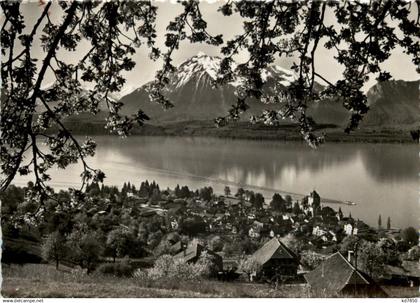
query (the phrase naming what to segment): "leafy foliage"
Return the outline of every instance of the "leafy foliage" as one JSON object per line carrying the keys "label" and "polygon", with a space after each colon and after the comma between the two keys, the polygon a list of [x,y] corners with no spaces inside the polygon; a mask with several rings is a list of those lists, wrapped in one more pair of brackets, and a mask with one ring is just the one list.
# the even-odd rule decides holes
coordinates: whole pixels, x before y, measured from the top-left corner
{"label": "leafy foliage", "polygon": [[252,257],[243,257],[239,262],[238,266],[238,270],[243,272],[247,274],[250,279],[251,279],[251,276],[255,275],[261,270],[262,266],[262,265]]}
{"label": "leafy foliage", "polygon": [[382,277],[385,271],[384,265],[384,261],[385,257],[383,250],[374,243],[366,241],[361,241],[360,249],[356,252],[358,253],[357,261],[361,268],[373,278],[378,278]]}
{"label": "leafy foliage", "polygon": [[[320,102],[334,95],[345,96],[342,100],[343,106],[352,113],[346,132],[356,128],[363,116],[368,111],[367,98],[361,89],[371,73],[378,75],[378,80],[383,81],[391,78],[388,72],[382,70],[380,64],[390,57],[392,49],[397,45],[402,46],[408,54],[412,55],[414,64],[418,67],[420,46],[417,37],[419,33],[419,20],[409,20],[409,9],[411,5],[401,1],[374,2],[370,3],[352,2],[294,2],[272,1],[261,3],[243,1],[241,2],[229,2],[221,8],[222,13],[227,16],[236,13],[244,17],[242,34],[227,42],[221,51],[225,56],[222,63],[221,82],[231,80],[236,73],[247,78],[239,89],[237,105],[233,107],[228,116],[216,120],[221,126],[231,120],[236,120],[248,107],[245,100],[249,97],[255,97],[266,103],[280,103],[284,109],[277,111],[265,111],[259,116],[251,118],[254,122],[261,121],[267,124],[276,124],[285,116],[300,123],[302,136],[313,146],[317,146],[324,138],[313,133],[313,119],[305,114],[309,102]],[[266,96],[263,90],[264,82],[259,71],[273,62],[277,56],[298,57],[292,68],[299,76],[286,91],[279,88],[275,94]],[[343,78],[333,83],[327,80],[315,70],[316,51],[321,42],[326,48],[335,50],[337,62],[344,67]],[[234,69],[233,58],[241,50],[248,50],[249,59]],[[329,86],[320,92],[315,90],[315,78],[323,80]],[[330,25],[324,20],[327,12],[333,14],[338,26]],[[403,34],[402,38],[396,33],[395,29],[386,22],[391,17]]]}
{"label": "leafy foliage", "polygon": [[270,201],[270,206],[273,210],[282,211],[286,211],[286,202],[280,194],[276,193],[274,194],[273,195],[271,203]]}
{"label": "leafy foliage", "polygon": [[[88,138],[82,143],[75,139],[63,123],[64,118],[83,112],[98,113],[100,103],[105,103],[109,110],[107,125],[110,131],[126,137],[134,122],[142,123],[147,117],[141,110],[130,117],[122,117],[119,113],[122,104],[112,99],[111,94],[120,90],[125,82],[122,73],[131,70],[135,64],[131,57],[135,53],[135,48],[143,44],[150,48],[151,56],[154,60],[159,51],[154,47],[156,8],[151,3],[133,1],[101,3],[97,1],[79,2],[59,2],[63,15],[62,21],[56,25],[49,17],[49,11],[53,3],[49,2],[43,5],[42,12],[29,34],[24,31],[26,26],[20,2],[1,2],[2,10],[5,16],[1,32],[2,63],[1,67],[2,89],[2,117],[1,121],[2,139],[1,150],[2,170],[6,177],[1,182],[2,191],[8,186],[17,173],[24,175],[33,173],[35,177],[34,189],[27,194],[37,200],[44,200],[51,192],[51,188],[44,183],[51,179],[46,171],[54,166],[64,169],[70,164],[81,160],[83,164],[82,189],[88,181],[102,181],[105,176],[102,171],[91,168],[85,161],[86,157],[94,155],[96,144]],[[67,52],[73,52],[83,40],[89,46],[83,58],[75,64],[69,64],[63,55]],[[39,68],[31,50],[35,37],[39,37],[45,55]],[[53,74],[55,78],[54,83],[45,89],[42,85],[47,72]],[[29,163],[24,163],[25,151],[31,154]],[[39,147],[41,141],[47,145],[47,152]],[[59,130],[52,135],[50,131],[52,126],[56,126]],[[84,85],[90,85],[91,89],[85,89]],[[56,106],[50,104],[57,101]],[[37,109],[42,108],[41,113]]]}
{"label": "leafy foliage", "polygon": [[319,266],[325,259],[325,256],[308,251],[306,252],[301,254],[300,263],[307,269],[312,270]]}
{"label": "leafy foliage", "polygon": [[417,231],[414,227],[408,227],[403,230],[402,229],[401,235],[402,239],[406,242],[411,246],[418,244],[419,240],[419,235]]}
{"label": "leafy foliage", "polygon": [[112,257],[115,259],[115,257],[123,257],[129,254],[131,248],[134,241],[132,234],[127,230],[120,227],[115,229],[108,233],[106,241],[106,246],[111,252]]}
{"label": "leafy foliage", "polygon": [[128,260],[129,259],[123,258],[122,262],[116,263],[104,263],[99,266],[96,270],[98,272],[103,274],[116,276],[119,277],[129,277],[132,275],[133,269]]}
{"label": "leafy foliage", "polygon": [[48,235],[44,241],[42,248],[42,253],[44,260],[49,261],[54,261],[58,270],[59,262],[62,261],[67,255],[67,246],[65,242],[65,238],[57,231]]}
{"label": "leafy foliage", "polygon": [[84,232],[81,230],[75,230],[69,237],[68,244],[71,255],[71,259],[82,267],[87,269],[88,274],[92,272],[95,268],[99,261],[99,258],[102,253],[103,249],[103,245],[100,241],[99,237],[95,232],[91,231]]}
{"label": "leafy foliage", "polygon": [[188,263],[181,258],[175,258],[169,255],[162,255],[156,260],[153,267],[146,271],[139,269],[134,273],[134,277],[141,279],[160,280],[176,278],[182,280],[195,280],[209,277],[214,273],[213,262],[210,255],[203,252],[196,263]]}
{"label": "leafy foliage", "polygon": [[[135,66],[132,57],[138,47],[147,47],[151,60],[162,59],[163,65],[149,89],[151,99],[166,108],[173,106],[163,92],[174,69],[171,58],[182,42],[203,43],[220,47],[223,57],[216,85],[221,85],[238,76],[245,80],[237,87],[237,102],[225,116],[214,120],[219,127],[236,120],[249,108],[246,100],[251,97],[266,103],[279,103],[282,109],[276,111],[266,110],[259,115],[252,117],[251,121],[274,125],[284,118],[289,118],[298,123],[303,137],[311,146],[316,147],[323,141],[323,136],[314,130],[315,121],[305,113],[311,102],[321,102],[334,96],[341,96],[339,100],[352,116],[345,131],[354,130],[369,109],[363,87],[370,77],[375,76],[380,82],[389,79],[390,75],[381,65],[391,56],[393,48],[399,46],[411,57],[415,66],[420,66],[419,17],[411,20],[410,11],[412,6],[420,7],[420,1],[410,2],[398,0],[366,2],[270,1],[261,2],[243,1],[229,1],[220,7],[220,13],[225,16],[238,15],[243,19],[243,33],[224,43],[221,35],[211,35],[207,30],[207,22],[203,19],[198,0],[179,1],[183,11],[167,25],[165,37],[165,51],[155,47],[157,7],[149,1],[100,2],[100,1],[43,3],[39,17],[30,29],[22,13],[22,2],[2,1],[1,7],[5,17],[1,29],[2,61],[1,65],[2,97],[0,126],[2,135],[0,150],[2,171],[5,177],[1,182],[1,191],[8,187],[17,174],[23,175],[34,174],[34,186],[26,194],[35,201],[44,201],[51,193],[48,170],[55,166],[63,169],[79,160],[83,163],[82,188],[74,191],[75,200],[83,198],[82,191],[89,182],[103,182],[105,173],[89,166],[85,158],[94,155],[96,144],[91,138],[80,143],[63,123],[65,118],[84,112],[98,114],[101,104],[108,108],[107,127],[110,132],[126,137],[135,123],[142,125],[149,117],[140,109],[129,117],[120,115],[122,103],[114,100],[111,95],[119,91],[125,83],[123,75]],[[264,91],[265,84],[260,71],[280,57],[292,57],[295,61],[292,67],[297,76],[286,89],[277,83],[272,95]],[[343,77],[334,82],[325,78],[315,69],[317,54],[320,45],[335,52],[335,60],[344,68]],[[85,55],[75,63],[68,63],[65,57],[77,50],[81,44],[87,45]],[[38,38],[45,55],[38,64],[32,50]],[[62,20],[55,22],[48,16],[52,4],[61,9]],[[49,87],[43,86],[46,74],[52,74],[56,81]],[[235,62],[235,56],[240,52],[246,52],[246,62]],[[323,91],[316,89],[315,79],[321,79],[327,86]],[[325,20],[327,14],[333,19],[334,25]],[[38,214],[43,210],[39,207],[32,212]],[[47,144],[45,149],[40,148],[41,143]],[[26,162],[25,153],[29,156]]]}

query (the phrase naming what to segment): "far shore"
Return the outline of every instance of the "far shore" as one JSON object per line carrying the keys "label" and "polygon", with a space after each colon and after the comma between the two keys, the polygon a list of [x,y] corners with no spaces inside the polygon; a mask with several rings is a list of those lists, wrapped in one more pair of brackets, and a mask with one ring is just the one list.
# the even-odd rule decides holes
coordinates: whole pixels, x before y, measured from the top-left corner
{"label": "far shore", "polygon": [[[293,124],[285,124],[278,126],[254,125],[248,122],[237,122],[224,127],[217,128],[212,121],[182,121],[158,125],[147,124],[141,127],[135,126],[131,132],[131,136],[152,136],[175,137],[208,137],[232,139],[285,141],[304,142],[297,126]],[[407,126],[399,128],[384,128],[374,127],[358,129],[347,135],[342,128],[331,124],[320,124],[315,129],[315,133],[320,135],[323,134],[326,142],[339,143],[390,143],[419,144],[412,139],[410,134],[410,130],[419,128],[419,126]],[[104,128],[105,125],[103,121],[84,122],[68,120],[66,126],[76,135],[110,135],[108,131]]]}

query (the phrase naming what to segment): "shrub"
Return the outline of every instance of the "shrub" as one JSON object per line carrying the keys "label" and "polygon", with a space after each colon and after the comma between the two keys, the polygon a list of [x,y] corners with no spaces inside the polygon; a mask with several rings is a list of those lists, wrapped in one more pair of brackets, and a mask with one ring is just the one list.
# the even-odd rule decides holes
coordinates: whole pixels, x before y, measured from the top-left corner
{"label": "shrub", "polygon": [[243,257],[239,262],[238,270],[243,272],[247,274],[250,281],[252,281],[252,277],[256,275],[261,269],[262,267],[260,263],[256,261],[253,257]]}
{"label": "shrub", "polygon": [[413,246],[407,253],[407,260],[417,261],[420,260],[420,247],[418,246]]}
{"label": "shrub", "polygon": [[212,261],[210,256],[204,253],[200,259],[194,264],[185,262],[185,260],[177,258],[176,259],[169,255],[161,255],[156,261],[153,267],[147,270],[137,269],[133,275],[136,279],[143,280],[168,280],[172,279],[187,280],[198,280],[204,278],[209,278],[214,272],[214,262]]}
{"label": "shrub", "polygon": [[97,272],[108,275],[111,275],[119,277],[128,277],[132,276],[133,271],[132,266],[127,262],[123,261],[120,263],[106,263],[102,264],[97,268]]}
{"label": "shrub", "polygon": [[220,236],[216,236],[212,238],[210,242],[210,247],[213,251],[218,252],[222,251],[224,244]]}
{"label": "shrub", "polygon": [[210,254],[206,252],[202,252],[201,256],[195,264],[191,264],[193,265],[193,269],[196,273],[198,277],[207,278],[208,278],[212,277],[216,275],[219,269],[216,263],[215,257]]}
{"label": "shrub", "polygon": [[409,244],[410,248],[411,247],[418,244],[419,240],[419,235],[416,229],[412,227],[407,227],[409,228],[405,228],[401,233],[401,236],[404,241]]}
{"label": "shrub", "polygon": [[149,271],[139,268],[135,270],[132,276],[136,279],[144,281],[147,281],[149,278],[148,272]]}
{"label": "shrub", "polygon": [[313,270],[325,260],[325,256],[309,251],[307,251],[303,253],[302,252],[300,262],[306,269]]}
{"label": "shrub", "polygon": [[154,279],[159,279],[163,277],[167,277],[169,276],[170,268],[172,265],[172,261],[173,263],[172,257],[169,255],[161,255],[155,262],[154,266],[150,269],[148,270],[148,274],[149,278]]}

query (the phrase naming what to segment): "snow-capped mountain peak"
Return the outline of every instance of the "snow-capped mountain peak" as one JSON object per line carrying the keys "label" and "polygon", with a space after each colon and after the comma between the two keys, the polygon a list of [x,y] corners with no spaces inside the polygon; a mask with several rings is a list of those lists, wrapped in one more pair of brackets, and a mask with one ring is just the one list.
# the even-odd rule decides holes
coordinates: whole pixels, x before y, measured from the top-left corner
{"label": "snow-capped mountain peak", "polygon": [[199,52],[197,55],[190,58],[182,63],[177,69],[175,76],[176,88],[184,85],[194,77],[198,79],[205,75],[209,76],[213,80],[217,80],[217,73],[220,67],[220,58],[214,57],[209,56],[202,52]]}
{"label": "snow-capped mountain peak", "polygon": [[124,86],[119,92],[119,95],[122,97],[131,93],[137,89],[137,88],[134,87],[130,85],[128,85]]}
{"label": "snow-capped mountain peak", "polygon": [[[179,65],[173,79],[173,83],[176,88],[182,87],[192,79],[197,82],[204,77],[209,77],[213,81],[217,79],[217,74],[220,68],[221,59],[218,57],[212,57],[200,51],[197,55],[190,58]],[[274,79],[283,86],[289,86],[291,82],[295,81],[297,77],[293,71],[284,68],[277,65],[274,65],[261,70],[261,78],[266,82],[270,79]],[[237,77],[229,84],[234,87],[240,86],[244,81],[239,77]]]}

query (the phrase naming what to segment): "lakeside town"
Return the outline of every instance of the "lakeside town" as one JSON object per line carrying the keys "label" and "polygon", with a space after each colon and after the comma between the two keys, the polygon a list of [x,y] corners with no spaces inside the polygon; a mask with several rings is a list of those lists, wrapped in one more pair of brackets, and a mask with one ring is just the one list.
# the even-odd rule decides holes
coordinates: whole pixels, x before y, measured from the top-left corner
{"label": "lakeside town", "polygon": [[287,286],[302,288],[305,295],[318,296],[360,296],[399,297],[412,295],[418,289],[420,276],[419,259],[420,255],[419,236],[415,228],[396,229],[391,226],[391,218],[378,218],[378,226],[372,227],[351,215],[326,205],[318,192],[314,191],[299,199],[275,193],[269,201],[260,193],[241,188],[234,192],[226,185],[223,195],[215,194],[211,186],[194,190],[179,185],[172,189],[161,189],[155,181],[143,181],[138,187],[128,182],[120,188],[93,183],[89,185],[84,193],[76,191],[58,191],[40,207],[25,198],[25,192],[31,191],[33,183],[24,188],[12,186],[2,194],[3,264],[5,284],[3,292],[7,292],[15,264],[51,263],[58,271],[65,269],[78,270],[85,276],[99,275],[154,282],[168,279],[218,281],[225,283],[251,283],[275,289]]}

